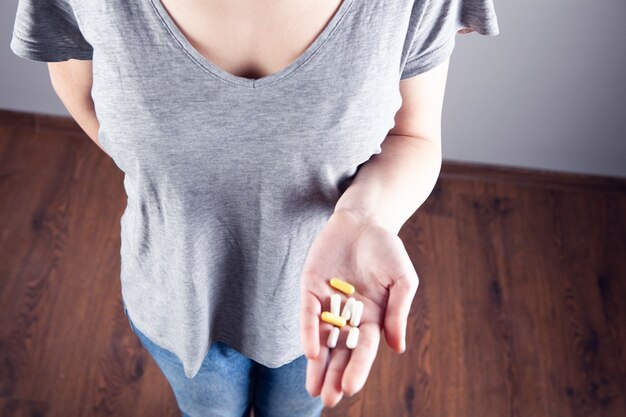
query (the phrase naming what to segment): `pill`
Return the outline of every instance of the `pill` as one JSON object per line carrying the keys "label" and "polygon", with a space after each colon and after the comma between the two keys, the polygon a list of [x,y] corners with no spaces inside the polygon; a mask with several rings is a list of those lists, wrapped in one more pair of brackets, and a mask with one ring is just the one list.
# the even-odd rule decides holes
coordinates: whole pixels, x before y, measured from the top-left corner
{"label": "pill", "polygon": [[364,306],[364,303],[361,301],[356,301],[356,303],[353,307],[351,316],[350,321],[350,325],[354,327],[355,327],[359,326]]}
{"label": "pill", "polygon": [[343,309],[341,313],[341,317],[347,320],[349,320],[352,314],[356,301],[356,299],[352,297],[349,297],[345,304]]}
{"label": "pill", "polygon": [[331,297],[330,308],[330,312],[338,316],[340,315],[341,300],[341,296],[338,294],[333,294]]}
{"label": "pill", "polygon": [[354,349],[357,345],[359,334],[359,328],[357,327],[350,327],[346,341],[346,347],[349,349]]}
{"label": "pill", "polygon": [[329,336],[327,340],[327,346],[330,348],[335,348],[337,343],[340,331],[339,327],[333,326],[329,334]]}
{"label": "pill", "polygon": [[340,316],[338,316],[327,311],[325,311],[321,313],[321,319],[325,322],[332,324],[338,327],[342,327],[346,325],[346,319]]}
{"label": "pill", "polygon": [[330,285],[334,288],[345,293],[345,294],[350,295],[354,293],[355,289],[353,285],[338,278],[331,278],[330,281]]}

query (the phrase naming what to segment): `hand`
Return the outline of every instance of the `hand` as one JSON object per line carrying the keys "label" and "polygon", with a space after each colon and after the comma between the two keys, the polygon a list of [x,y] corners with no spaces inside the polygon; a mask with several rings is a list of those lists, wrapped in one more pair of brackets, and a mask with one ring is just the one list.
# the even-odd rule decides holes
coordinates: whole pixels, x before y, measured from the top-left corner
{"label": "hand", "polygon": [[[308,360],[306,380],[306,388],[312,396],[321,396],[325,406],[334,407],[345,394],[352,396],[363,387],[377,353],[381,332],[384,328],[385,338],[391,349],[398,353],[404,353],[406,346],[405,336],[408,315],[419,281],[415,270],[400,238],[392,232],[351,212],[343,210],[334,212],[311,246],[304,263],[300,287],[301,301],[300,324],[302,345]],[[334,293],[342,294],[342,308],[347,299],[346,295],[331,287],[328,282],[331,277],[338,277],[354,285],[356,290],[352,296],[365,303],[359,328],[360,332],[357,347],[352,350],[346,348],[347,327],[342,328],[336,347],[330,350],[325,344],[332,325],[321,321],[320,313],[330,309],[330,296]]]}

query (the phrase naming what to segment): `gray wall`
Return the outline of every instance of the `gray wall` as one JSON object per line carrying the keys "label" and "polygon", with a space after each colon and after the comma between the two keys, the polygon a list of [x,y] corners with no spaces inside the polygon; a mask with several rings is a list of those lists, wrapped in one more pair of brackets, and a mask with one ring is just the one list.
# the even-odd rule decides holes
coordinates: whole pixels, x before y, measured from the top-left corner
{"label": "gray wall", "polygon": [[[457,35],[457,43],[451,61],[443,115],[443,150],[445,159],[472,162],[614,176],[626,178],[626,9],[626,0],[602,0],[591,3],[582,0],[528,1],[498,1],[496,7],[501,34],[493,38],[476,34]],[[51,87],[46,65],[21,59],[11,52],[9,45],[17,2],[0,2],[0,108],[64,115],[69,115]]]}

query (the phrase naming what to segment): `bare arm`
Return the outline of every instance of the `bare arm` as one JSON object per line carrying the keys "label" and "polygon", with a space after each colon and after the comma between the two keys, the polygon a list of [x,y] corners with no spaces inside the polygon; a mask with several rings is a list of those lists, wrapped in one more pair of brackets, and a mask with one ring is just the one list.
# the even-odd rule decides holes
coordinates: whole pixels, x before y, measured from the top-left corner
{"label": "bare arm", "polygon": [[98,137],[99,123],[97,119],[91,94],[92,80],[92,60],[81,60],[71,59],[67,61],[57,62],[48,62],[48,68],[52,85],[55,92],[73,118],[87,134],[93,142],[97,145],[104,151],[98,142]]}
{"label": "bare arm", "polygon": [[403,102],[402,107],[396,115],[394,128],[389,131],[381,146],[382,152],[374,156],[362,166],[352,183],[340,198],[335,207],[335,211],[346,210],[368,221],[375,222],[397,234],[404,223],[416,211],[432,192],[440,172],[442,162],[441,137],[441,120],[443,103],[449,60],[439,66],[417,76],[401,81],[400,86]]}
{"label": "bare arm", "polygon": [[[400,228],[427,198],[435,184],[441,168],[441,119],[448,64],[448,60],[435,67],[399,82],[403,105],[395,116],[395,126],[388,133],[381,146],[382,151],[363,164],[350,185],[339,199],[329,220],[312,244],[306,257],[300,282],[301,300],[301,342],[308,359],[306,386],[312,396],[321,395],[326,406],[334,407],[344,394],[352,396],[363,387],[377,353],[382,329],[389,347],[398,354],[406,350],[406,329],[411,305],[420,281],[404,245],[398,235]],[[359,346],[350,353],[348,348],[332,351],[319,337],[327,337],[329,323],[319,323],[323,300],[329,297],[327,278],[338,274],[346,277],[358,290],[358,297],[365,305],[359,327]]]}

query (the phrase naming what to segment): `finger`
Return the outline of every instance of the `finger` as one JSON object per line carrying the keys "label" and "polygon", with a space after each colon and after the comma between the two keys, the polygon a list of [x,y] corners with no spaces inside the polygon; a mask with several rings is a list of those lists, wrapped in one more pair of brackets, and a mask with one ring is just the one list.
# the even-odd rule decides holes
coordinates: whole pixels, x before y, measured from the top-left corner
{"label": "finger", "polygon": [[301,289],[301,312],[300,316],[301,324],[301,329],[300,333],[301,337],[301,342],[305,354],[308,359],[313,359],[318,356],[320,349],[319,324],[319,319],[321,312],[321,304],[318,298],[312,292],[307,289]]}
{"label": "finger", "polygon": [[361,390],[369,374],[372,365],[376,357],[380,340],[380,327],[375,323],[370,322],[368,323],[362,323],[359,327],[360,332],[356,348],[352,350],[351,356],[342,378],[342,390],[346,395],[351,396]]}
{"label": "finger", "polygon": [[403,353],[406,348],[406,339],[405,341],[407,321],[410,309],[417,287],[417,279],[399,278],[389,287],[389,296],[386,309],[384,321],[384,332],[387,343],[392,349],[398,353]]}
{"label": "finger", "polygon": [[[320,344],[320,351],[316,358],[307,360],[306,388],[311,396],[315,397],[320,395],[329,359],[329,348],[324,344]],[[327,338],[330,331],[331,325],[327,323],[323,323],[320,327],[320,340]]]}
{"label": "finger", "polygon": [[321,323],[319,336],[320,344],[320,351],[316,358],[308,360],[307,364],[306,387],[308,392],[314,397],[320,395],[329,359],[329,348],[321,341],[326,339],[330,331],[333,326],[327,323]]}
{"label": "finger", "polygon": [[[321,393],[321,397],[323,402],[326,407],[333,407],[340,401],[343,396],[342,384],[341,383],[342,377],[351,353],[345,346],[345,339],[347,332],[343,332],[343,346],[338,343],[336,348],[333,348],[330,352],[330,358],[326,372]],[[342,339],[342,335],[340,335],[340,339]]]}

